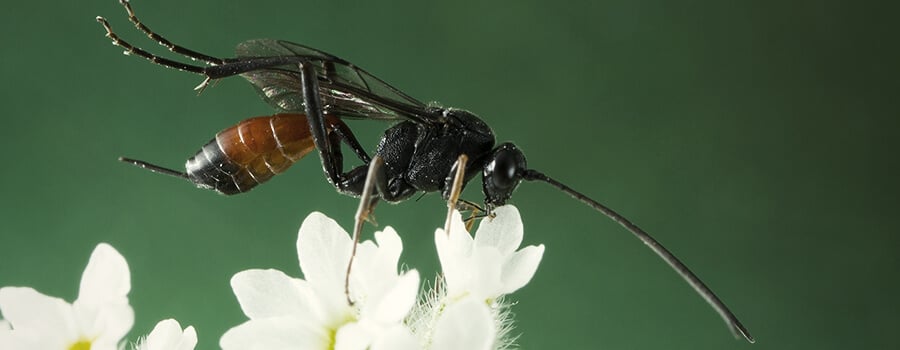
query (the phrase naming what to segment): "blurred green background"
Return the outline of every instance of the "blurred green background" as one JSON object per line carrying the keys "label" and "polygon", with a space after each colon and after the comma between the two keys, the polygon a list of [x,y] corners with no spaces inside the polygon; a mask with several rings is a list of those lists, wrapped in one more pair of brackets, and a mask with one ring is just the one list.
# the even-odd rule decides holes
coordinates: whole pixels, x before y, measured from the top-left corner
{"label": "blurred green background", "polygon": [[[484,1],[422,2],[135,0],[135,10],[149,26],[182,45],[216,56],[230,56],[235,43],[268,36],[303,43],[345,57],[417,98],[472,110],[493,127],[500,141],[513,140],[526,152],[530,165],[615,208],[650,232],[679,256],[718,293],[757,337],[756,346],[733,339],[715,313],[675,274],[628,233],[590,209],[542,184],[523,184],[512,201],[522,210],[527,244],[545,243],[548,250],[533,282],[513,296],[522,348],[679,349],[882,349],[895,347],[900,318],[898,187],[898,33],[895,6],[869,2],[807,1],[597,1],[575,2]],[[70,2],[12,2],[0,13],[3,129],[0,186],[0,286],[23,285],[72,301],[89,254],[97,242],[109,242],[128,258],[134,283],[130,296],[138,318],[129,339],[148,333],[158,320],[173,317],[198,329],[201,349],[216,349],[221,333],[244,320],[227,282],[234,273],[247,268],[277,268],[299,277],[294,245],[300,221],[311,211],[323,211],[349,228],[358,201],[339,195],[326,183],[317,158],[305,159],[287,173],[245,195],[227,198],[174,179],[143,172],[115,160],[123,154],[177,168],[215,133],[245,118],[273,113],[241,78],[225,79],[199,96],[192,90],[201,78],[155,66],[112,47],[93,17],[105,15],[124,38],[159,53],[166,51],[133,29],[115,0]],[[443,223],[445,207],[435,194],[414,202],[378,207],[378,222],[394,226],[405,239],[404,263],[432,277],[438,267],[432,241],[433,229]],[[387,123],[361,121],[350,125],[372,150]],[[464,197],[480,201],[475,182]]]}

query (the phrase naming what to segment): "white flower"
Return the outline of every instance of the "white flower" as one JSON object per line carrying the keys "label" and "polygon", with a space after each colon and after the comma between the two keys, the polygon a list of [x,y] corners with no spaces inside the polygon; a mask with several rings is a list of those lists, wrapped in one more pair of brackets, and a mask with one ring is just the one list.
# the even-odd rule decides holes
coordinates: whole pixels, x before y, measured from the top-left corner
{"label": "white flower", "polygon": [[190,325],[182,331],[181,325],[175,319],[166,319],[158,323],[147,337],[138,342],[134,349],[139,350],[193,350],[197,342],[197,337],[195,329]]}
{"label": "white flower", "polygon": [[78,298],[71,305],[62,299],[44,295],[31,288],[23,287],[0,287],[0,311],[13,330],[0,331],[0,349],[7,350],[32,349],[49,350],[117,350],[122,339],[131,328],[134,321],[134,314],[127,297],[130,290],[130,273],[125,259],[110,245],[101,242],[95,249],[82,276]]}
{"label": "white flower", "polygon": [[544,245],[529,246],[517,251],[523,237],[523,227],[518,210],[514,206],[508,205],[495,209],[496,217],[483,219],[473,239],[466,231],[459,212],[453,211],[449,236],[442,228],[435,231],[435,241],[445,280],[448,297],[452,300],[458,300],[466,296],[471,295],[490,304],[503,295],[514,292],[528,283],[535,273],[544,251]]}
{"label": "white flower", "polygon": [[405,348],[410,345],[411,333],[401,324],[415,302],[419,281],[418,273],[414,270],[399,275],[397,266],[403,243],[391,227],[375,234],[376,242],[366,241],[360,243],[350,278],[350,292],[354,305],[348,304],[344,289],[346,272],[353,243],[348,234],[333,220],[320,213],[312,213],[304,220],[298,236],[297,247],[300,266],[306,279],[291,278],[279,270],[249,270],[238,273],[232,279],[232,288],[249,321],[232,328],[221,337],[220,345],[224,350],[281,349],[377,349]]}
{"label": "white flower", "polygon": [[434,350],[453,349],[506,349],[515,347],[516,336],[511,335],[513,327],[512,314],[509,310],[510,304],[503,302],[503,296],[513,292],[528,283],[533,276],[542,257],[544,249],[543,245],[527,247],[517,251],[523,237],[523,226],[517,209],[512,206],[504,206],[497,209],[495,218],[483,220],[474,238],[467,232],[458,212],[452,211],[449,236],[442,228],[435,231],[435,243],[442,266],[444,276],[436,281],[434,289],[423,294],[423,298],[406,321],[421,341],[423,348]]}

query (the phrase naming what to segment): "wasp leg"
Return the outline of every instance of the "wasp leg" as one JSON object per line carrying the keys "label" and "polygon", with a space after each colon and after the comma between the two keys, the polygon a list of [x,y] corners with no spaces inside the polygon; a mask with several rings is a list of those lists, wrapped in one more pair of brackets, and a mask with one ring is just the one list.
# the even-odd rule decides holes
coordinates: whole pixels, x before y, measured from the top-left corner
{"label": "wasp leg", "polygon": [[314,143],[319,153],[323,168],[329,182],[341,193],[361,196],[365,194],[363,185],[370,177],[363,174],[371,173],[379,197],[388,201],[395,201],[401,198],[405,198],[415,192],[414,188],[399,182],[390,183],[382,167],[377,167],[373,174],[370,168],[371,161],[367,161],[369,157],[346,126],[333,128],[336,134],[349,145],[365,164],[355,168],[348,172],[343,172],[342,158],[338,143],[330,140],[326,130],[326,120],[324,116],[319,90],[317,73],[313,65],[308,63],[300,63],[301,81],[305,109]]}
{"label": "wasp leg", "polygon": [[353,235],[353,244],[350,258],[348,264],[345,280],[345,294],[349,305],[353,305],[354,302],[351,297],[349,288],[350,276],[356,252],[360,237],[362,226],[364,221],[369,221],[370,217],[379,198],[375,193],[374,185],[376,174],[382,172],[383,159],[376,155],[374,159],[369,164],[363,188],[359,206],[355,216],[355,223]]}
{"label": "wasp leg", "polygon": [[466,166],[468,160],[468,156],[462,153],[451,169],[450,173],[447,178],[447,182],[449,182],[450,186],[445,186],[445,192],[447,195],[448,205],[448,212],[446,217],[444,230],[449,236],[452,215],[453,211],[457,209],[459,197],[460,194],[464,185]]}
{"label": "wasp leg", "polygon": [[[338,119],[337,122],[329,122],[329,126],[331,127],[332,131],[331,135],[335,135],[342,141],[350,147],[361,161],[365,164],[370,164],[371,159],[365,150],[360,144],[348,126]],[[339,146],[335,145],[334,144],[333,149]]]}
{"label": "wasp leg", "polygon": [[170,51],[187,57],[193,60],[197,60],[214,65],[220,65],[225,63],[225,60],[215,57],[203,54],[183,47],[175,44],[153,31],[142,22],[135,14],[128,0],[119,0],[120,4],[125,8],[130,21],[134,24],[136,28],[140,30],[147,35],[150,39],[155,41],[166,48]]}
{"label": "wasp leg", "polygon": [[164,58],[150,53],[123,40],[114,32],[106,19],[98,16],[96,20],[101,23],[107,32],[106,36],[111,40],[114,45],[119,46],[126,50],[123,52],[127,55],[133,54],[146,59],[156,64],[161,65],[166,67],[198,74],[206,74],[206,67],[191,65]]}
{"label": "wasp leg", "polygon": [[[331,156],[341,178],[341,182],[334,187],[342,193],[353,196],[361,196],[363,192],[363,188],[371,160],[368,155],[358,142],[350,130],[342,122],[334,123],[327,119],[332,132],[328,134],[328,140],[331,145]],[[347,172],[343,172],[343,154],[341,150],[341,142],[347,144],[354,152],[364,164],[356,167]]]}
{"label": "wasp leg", "polygon": [[308,62],[299,63],[301,74],[301,83],[305,110],[313,139],[315,145],[319,153],[323,168],[330,183],[340,190],[341,178],[339,169],[339,165],[335,156],[334,148],[332,143],[328,141],[322,104],[319,92],[317,74],[312,64]]}
{"label": "wasp leg", "polygon": [[232,76],[255,70],[289,64],[296,64],[303,61],[303,57],[291,56],[258,57],[227,59],[221,59],[201,54],[173,44],[169,47],[170,42],[157,35],[151,37],[174,52],[184,55],[190,58],[199,60],[215,65],[209,66],[203,66],[188,64],[169,59],[153,54],[122,39],[114,32],[110,24],[105,18],[99,16],[95,18],[106,29],[106,35],[115,45],[123,48],[126,55],[136,55],[159,65],[169,68],[206,76],[206,78],[196,89],[200,90],[209,84],[213,80]]}

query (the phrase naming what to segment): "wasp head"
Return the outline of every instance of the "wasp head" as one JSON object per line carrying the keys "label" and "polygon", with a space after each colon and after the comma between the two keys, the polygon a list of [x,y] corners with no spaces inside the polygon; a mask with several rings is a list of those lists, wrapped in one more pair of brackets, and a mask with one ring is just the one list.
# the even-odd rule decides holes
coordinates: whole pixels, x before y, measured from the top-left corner
{"label": "wasp head", "polygon": [[522,180],[526,170],[526,160],[523,153],[513,144],[508,142],[500,145],[494,150],[483,169],[483,189],[485,196],[485,205],[490,209],[499,206],[504,205]]}

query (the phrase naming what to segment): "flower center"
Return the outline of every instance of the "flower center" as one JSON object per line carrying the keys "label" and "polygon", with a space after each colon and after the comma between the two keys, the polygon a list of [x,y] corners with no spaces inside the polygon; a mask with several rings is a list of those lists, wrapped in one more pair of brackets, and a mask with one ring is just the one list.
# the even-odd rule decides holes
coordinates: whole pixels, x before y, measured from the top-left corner
{"label": "flower center", "polygon": [[347,314],[343,321],[339,321],[337,325],[333,327],[327,327],[328,337],[328,345],[327,349],[332,350],[336,349],[336,335],[339,329],[345,325],[357,321],[357,317],[351,314]]}
{"label": "flower center", "polygon": [[72,344],[68,349],[69,350],[90,350],[91,348],[91,341],[87,340],[81,340]]}

